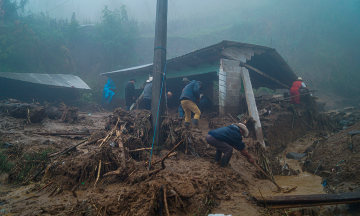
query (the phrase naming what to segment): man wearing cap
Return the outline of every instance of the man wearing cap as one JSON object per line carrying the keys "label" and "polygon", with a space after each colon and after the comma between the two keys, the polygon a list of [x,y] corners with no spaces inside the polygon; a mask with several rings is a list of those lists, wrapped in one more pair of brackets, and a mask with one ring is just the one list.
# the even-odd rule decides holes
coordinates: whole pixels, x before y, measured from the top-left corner
{"label": "man wearing cap", "polygon": [[302,89],[307,90],[308,90],[307,86],[306,86],[301,77],[297,77],[299,78],[295,81],[294,81],[290,90],[291,103],[294,104],[300,104],[300,92]]}
{"label": "man wearing cap", "polygon": [[196,104],[199,100],[200,98],[200,94],[199,92],[202,88],[202,82],[194,80],[193,80],[187,84],[183,90],[181,95],[180,98],[181,105],[184,110],[185,114],[185,127],[189,129],[191,117],[191,112],[194,112],[195,115],[193,121],[193,126],[198,129],[198,123],[201,113],[199,109]]}
{"label": "man wearing cap", "polygon": [[131,78],[127,84],[126,83],[125,90],[125,94],[126,106],[126,110],[129,111],[130,111],[130,108],[133,103],[134,103],[135,99],[135,89],[134,84],[136,81],[136,80],[132,78],[132,80]]}
{"label": "man wearing cap", "polygon": [[[217,149],[216,153],[215,162],[222,165],[220,167],[225,167],[229,162],[232,156],[233,148],[239,151],[242,155],[246,157],[250,163],[254,164],[254,160],[251,155],[250,156],[245,148],[245,144],[242,141],[242,136],[247,137],[249,133],[248,129],[244,124],[240,123],[236,123],[228,126],[216,129],[209,132],[206,137],[206,141]],[[222,157],[222,153],[225,155]]]}

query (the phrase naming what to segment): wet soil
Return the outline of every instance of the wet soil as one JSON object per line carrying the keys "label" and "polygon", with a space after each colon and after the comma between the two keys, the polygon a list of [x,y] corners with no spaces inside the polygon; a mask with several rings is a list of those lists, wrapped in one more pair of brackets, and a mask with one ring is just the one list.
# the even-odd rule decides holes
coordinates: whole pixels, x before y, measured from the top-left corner
{"label": "wet soil", "polygon": [[[225,126],[233,122],[228,118],[203,118],[199,120],[200,132],[192,132],[191,136],[193,149],[184,154],[185,146],[175,150],[176,155],[164,160],[165,168],[152,175],[148,175],[146,162],[150,154],[149,150],[127,155],[126,161],[122,161],[123,149],[110,147],[110,142],[127,147],[127,151],[143,147],[147,147],[143,139],[148,132],[130,124],[115,133],[124,133],[123,139],[112,138],[105,142],[105,146],[99,147],[102,141],[83,147],[57,158],[54,169],[50,168],[25,186],[17,185],[5,181],[6,175],[3,179],[6,184],[0,187],[1,210],[0,214],[20,215],[158,215],[165,212],[163,198],[166,189],[168,208],[171,215],[206,215],[212,213],[239,215],[291,215],[283,211],[271,211],[256,205],[251,196],[266,195],[281,195],[274,184],[260,176],[260,172],[239,153],[235,151],[228,167],[222,168],[213,163],[215,149],[203,142],[205,136],[211,128]],[[67,123],[46,119],[39,123],[29,125],[26,121],[1,114],[0,127],[2,142],[23,146],[26,152],[40,151],[45,148],[51,148],[55,151],[61,151],[81,141],[77,136],[48,136],[31,134],[35,132],[68,132],[83,131],[84,127],[94,134],[107,128],[106,134],[114,127],[118,118],[114,113],[101,112],[97,113],[80,113],[78,122]],[[283,159],[286,152],[302,152],[324,138],[314,131],[298,135],[300,139],[288,140],[286,145],[281,145],[285,150],[277,156],[280,165],[288,164],[292,169],[301,171],[297,176],[274,176],[280,186],[286,187],[299,186],[290,194],[313,194],[324,193],[322,182],[322,174],[326,167],[319,172],[320,176],[313,175],[312,167],[303,172],[302,161]],[[315,208],[292,210],[300,215],[332,215],[326,213],[338,211],[339,206],[325,208]],[[251,138],[245,138],[244,141],[249,152],[258,161],[258,157],[255,153],[255,141]],[[347,131],[334,134],[333,149],[342,142],[334,142],[346,135]],[[170,150],[158,149],[152,160],[157,161]],[[183,134],[175,140],[169,139],[168,143],[170,148],[182,138]],[[334,160],[344,156],[345,149],[336,149],[339,153]],[[118,171],[122,167],[122,174],[106,176],[108,172]],[[324,156],[314,151],[312,161]],[[134,112],[135,119],[144,119],[143,114]],[[341,169],[350,170],[343,161]],[[348,130],[358,129],[359,125],[353,125]],[[172,120],[172,126],[182,121]],[[353,136],[353,142],[358,143],[357,136]],[[124,120],[120,125],[129,124]],[[161,169],[160,165],[151,170]],[[85,178],[78,178],[84,173]],[[328,144],[323,152],[327,152]],[[354,144],[355,152],[358,145]],[[330,185],[334,182],[329,178]],[[85,172],[76,173],[80,170]],[[137,138],[132,137],[136,134]]]}

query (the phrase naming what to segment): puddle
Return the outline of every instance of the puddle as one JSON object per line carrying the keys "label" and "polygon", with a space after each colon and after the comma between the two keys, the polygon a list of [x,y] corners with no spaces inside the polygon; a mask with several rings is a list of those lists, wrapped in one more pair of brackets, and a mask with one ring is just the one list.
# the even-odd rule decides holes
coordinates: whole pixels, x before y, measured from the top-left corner
{"label": "puddle", "polygon": [[[259,187],[263,196],[270,196],[293,195],[302,195],[321,194],[325,194],[323,187],[321,183],[322,177],[312,174],[308,172],[302,172],[298,161],[291,159],[285,159],[285,161],[289,166],[295,170],[299,170],[301,173],[296,176],[274,176],[276,182],[280,187],[287,188],[292,188],[297,186],[297,189],[289,193],[278,193],[275,186],[270,188],[271,187],[262,187],[264,186]],[[252,193],[255,196],[261,196],[259,191],[255,189]]]}

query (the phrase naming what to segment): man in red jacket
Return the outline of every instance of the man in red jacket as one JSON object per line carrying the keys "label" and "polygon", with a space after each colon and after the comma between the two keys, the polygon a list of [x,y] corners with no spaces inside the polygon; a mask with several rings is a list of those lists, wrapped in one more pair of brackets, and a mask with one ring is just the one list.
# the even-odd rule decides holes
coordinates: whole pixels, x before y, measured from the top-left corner
{"label": "man in red jacket", "polygon": [[[300,96],[299,90],[302,89],[307,89],[306,85],[303,82],[302,78],[301,77],[297,77],[299,78],[295,81],[294,81],[290,90],[291,103],[294,104],[300,104]],[[295,96],[297,97],[292,97]]]}

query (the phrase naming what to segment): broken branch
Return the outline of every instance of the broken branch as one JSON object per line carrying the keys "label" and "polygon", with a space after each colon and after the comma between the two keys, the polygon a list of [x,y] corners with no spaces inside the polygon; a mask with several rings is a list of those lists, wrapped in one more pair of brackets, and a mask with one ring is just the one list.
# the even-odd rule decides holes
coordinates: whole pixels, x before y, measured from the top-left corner
{"label": "broken branch", "polygon": [[133,152],[147,150],[151,150],[151,148],[139,148],[141,149],[129,150],[129,152]]}
{"label": "broken branch", "polygon": [[100,148],[102,146],[105,141],[107,141],[108,138],[111,137],[116,130],[118,124],[120,120],[120,118],[118,118],[118,120],[114,128],[113,129],[106,137],[99,146]]}
{"label": "broken branch", "polygon": [[166,186],[165,184],[164,191],[164,200],[166,212],[168,216],[170,216],[168,208],[167,200],[166,193]]}
{"label": "broken branch", "polygon": [[95,187],[97,182],[98,182],[100,176],[101,166],[101,161],[100,159],[99,164],[97,178],[95,182],[94,187]]}

